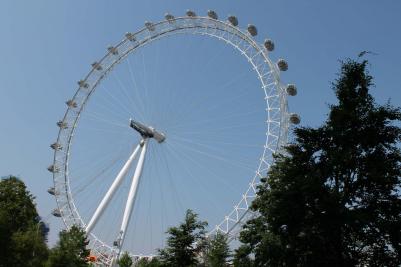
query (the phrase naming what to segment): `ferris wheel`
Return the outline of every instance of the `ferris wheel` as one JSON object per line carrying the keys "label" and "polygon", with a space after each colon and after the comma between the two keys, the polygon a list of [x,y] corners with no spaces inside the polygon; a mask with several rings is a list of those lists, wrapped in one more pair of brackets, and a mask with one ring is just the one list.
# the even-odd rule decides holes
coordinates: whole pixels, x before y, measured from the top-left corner
{"label": "ferris wheel", "polygon": [[[92,256],[99,264],[110,265],[121,251],[128,251],[135,260],[152,256],[152,250],[163,243],[151,244],[145,252],[140,246],[164,237],[155,233],[154,228],[160,228],[162,233],[182,217],[182,211],[199,203],[200,217],[206,214],[211,225],[208,233],[222,232],[232,239],[237,236],[242,224],[253,214],[248,209],[255,196],[259,179],[265,177],[273,160],[273,156],[286,142],[289,125],[300,123],[299,115],[287,111],[287,96],[297,95],[296,85],[282,84],[279,73],[288,69],[288,63],[282,59],[272,60],[270,56],[275,47],[272,40],[257,41],[257,28],[252,24],[241,30],[237,17],[229,16],[226,21],[219,19],[216,12],[209,10],[205,17],[188,10],[181,18],[166,13],[164,20],[156,23],[148,22],[138,32],[128,32],[120,42],[107,48],[107,54],[92,64],[89,73],[78,82],[78,88],[72,98],[66,102],[67,110],[64,116],[57,124],[59,131],[56,142],[50,145],[54,152],[54,162],[47,169],[53,173],[54,186],[47,191],[56,197],[57,207],[52,214],[61,217],[67,228],[77,224],[87,231]],[[221,41],[219,46],[204,39]],[[217,64],[219,57],[223,57],[223,67]],[[239,54],[244,60],[234,65]],[[157,67],[157,71],[149,70],[150,63]],[[217,51],[216,55],[210,57],[207,51]],[[224,85],[213,86],[215,79]],[[214,195],[215,200],[207,201],[208,197]]]}

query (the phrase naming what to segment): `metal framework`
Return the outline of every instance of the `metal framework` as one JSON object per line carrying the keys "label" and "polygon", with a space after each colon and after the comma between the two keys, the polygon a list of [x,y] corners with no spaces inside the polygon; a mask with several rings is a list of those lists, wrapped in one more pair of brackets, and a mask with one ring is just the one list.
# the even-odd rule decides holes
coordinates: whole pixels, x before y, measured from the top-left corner
{"label": "metal framework", "polygon": [[[276,63],[272,62],[268,55],[275,45],[270,40],[266,40],[264,44],[257,43],[253,37],[257,34],[256,27],[250,24],[246,30],[239,29],[237,17],[230,16],[227,21],[218,20],[215,12],[209,11],[207,16],[198,16],[193,12],[188,11],[186,16],[176,18],[167,14],[164,20],[156,23],[146,22],[142,29],[134,33],[127,33],[123,39],[117,44],[108,48],[108,53],[97,62],[93,63],[90,71],[83,79],[78,82],[79,87],[72,99],[66,102],[68,108],[62,120],[57,123],[60,128],[56,142],[50,146],[55,150],[53,164],[48,169],[53,173],[54,187],[52,191],[56,198],[58,209],[54,212],[61,216],[67,228],[77,224],[86,229],[90,238],[89,245],[93,254],[100,264],[108,265],[112,264],[113,258],[119,252],[117,248],[103,242],[98,238],[91,231],[104,210],[138,152],[141,150],[140,158],[133,179],[125,211],[118,242],[122,242],[129,219],[146,151],[147,137],[136,147],[120,172],[89,222],[83,221],[74,203],[70,187],[69,170],[70,151],[75,130],[78,124],[81,113],[98,85],[116,65],[126,58],[129,54],[150,43],[164,37],[168,37],[178,34],[194,34],[212,37],[221,40],[240,52],[246,58],[260,81],[265,97],[268,129],[266,133],[266,141],[260,158],[260,162],[254,176],[250,178],[249,186],[233,209],[209,234],[213,234],[218,231],[229,235],[230,239],[235,238],[243,222],[252,215],[248,210],[250,205],[256,194],[259,179],[265,176],[273,160],[272,154],[276,152],[286,141],[290,119],[297,116],[296,114],[289,114],[287,108],[287,95],[293,95],[295,86],[291,86],[292,94],[288,93],[287,86],[281,84],[279,74],[288,67],[286,62],[282,60]],[[132,254],[135,261],[144,256]],[[163,134],[157,141],[162,142],[165,138]],[[139,125],[131,122],[131,128]]]}

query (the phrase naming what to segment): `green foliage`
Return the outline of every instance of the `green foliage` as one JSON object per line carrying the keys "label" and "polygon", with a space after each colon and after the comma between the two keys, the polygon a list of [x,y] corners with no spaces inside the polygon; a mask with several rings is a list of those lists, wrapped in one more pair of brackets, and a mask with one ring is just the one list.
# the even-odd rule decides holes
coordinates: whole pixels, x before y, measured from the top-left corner
{"label": "green foliage", "polygon": [[167,232],[169,235],[166,248],[159,250],[160,258],[162,266],[175,267],[184,267],[195,266],[198,262],[197,256],[203,249],[205,245],[205,230],[206,222],[198,221],[197,216],[193,211],[187,210],[184,222],[177,227],[170,227]]}
{"label": "green foliage", "polygon": [[[275,164],[271,168],[267,179],[263,179],[252,207],[260,216],[247,222],[239,238],[245,245],[235,252],[235,263],[252,255],[254,266],[399,266],[401,262],[401,200],[400,195],[401,181],[401,152],[398,145],[401,138],[401,129],[393,124],[401,119],[400,109],[391,107],[389,104],[382,106],[375,104],[368,90],[372,85],[372,78],[366,70],[367,61],[359,62],[349,60],[342,63],[341,73],[333,85],[339,104],[330,106],[330,113],[324,125],[318,128],[299,128],[295,130],[295,142],[287,147],[285,155],[277,155]],[[234,266],[248,266],[238,264]]]}
{"label": "green foliage", "polygon": [[57,244],[51,251],[47,264],[48,267],[84,267],[89,266],[87,261],[90,251],[86,247],[88,243],[85,231],[77,226],[72,226],[68,231],[66,230],[61,231],[59,235],[59,240]]}
{"label": "green foliage", "polygon": [[133,262],[131,258],[127,252],[124,252],[121,256],[118,261],[118,265],[121,267],[128,267],[132,266]]}
{"label": "green foliage", "polygon": [[11,253],[12,257],[14,258],[12,266],[43,266],[49,254],[48,249],[43,237],[40,232],[40,229],[38,229],[38,226],[33,226],[25,231],[16,232],[12,235],[11,242],[13,249]]}
{"label": "green foliage", "polygon": [[156,257],[155,257],[151,259],[142,258],[137,264],[136,267],[159,267],[163,266],[159,259]]}
{"label": "green foliage", "polygon": [[47,257],[48,253],[47,247],[45,243],[47,233],[46,228],[40,220],[34,202],[34,198],[26,188],[25,184],[16,177],[11,176],[0,180],[0,237],[0,267],[7,266],[11,266],[15,267],[22,266],[42,266]]}
{"label": "green foliage", "polygon": [[251,251],[250,247],[246,245],[242,245],[237,249],[235,251],[233,261],[233,265],[236,267],[251,267],[252,265],[252,260],[251,260],[249,255],[251,252]]}
{"label": "green foliage", "polygon": [[209,242],[208,246],[207,255],[207,260],[208,266],[213,267],[218,267],[227,266],[227,259],[229,258],[230,254],[230,250],[227,241],[227,237],[224,235],[218,232]]}

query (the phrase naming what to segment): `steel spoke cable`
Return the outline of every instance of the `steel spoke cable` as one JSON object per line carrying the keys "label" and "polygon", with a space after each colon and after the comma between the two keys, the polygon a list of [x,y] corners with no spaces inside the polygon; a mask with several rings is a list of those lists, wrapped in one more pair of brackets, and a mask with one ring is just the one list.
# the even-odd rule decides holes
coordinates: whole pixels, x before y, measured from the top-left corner
{"label": "steel spoke cable", "polygon": [[[156,89],[166,91],[170,92],[166,95],[164,95],[164,97],[161,101],[161,103],[158,103],[160,106],[159,112],[157,114],[158,117],[160,117],[159,121],[162,122],[169,122],[171,119],[171,108],[170,108],[173,102],[172,100],[172,96],[174,91],[171,87],[165,80],[161,87],[160,85],[160,81],[161,79],[157,76],[153,79],[156,80],[157,84]],[[165,43],[164,51],[171,51],[172,48],[170,48],[170,44],[168,41],[163,43]],[[160,69],[161,64],[160,61],[159,61],[157,65]],[[158,56],[158,60],[161,60],[160,59],[159,54]],[[160,52],[160,49],[158,49],[158,52]],[[163,69],[166,68],[165,66]]]}
{"label": "steel spoke cable", "polygon": [[[82,192],[78,196],[77,194],[75,200],[83,201],[85,205],[91,204],[95,204],[93,205],[88,205],[92,207],[97,205],[99,204],[101,196],[105,193],[104,189],[108,186],[110,181],[107,179],[98,179],[97,183],[95,187],[91,188],[91,190],[86,190]],[[93,194],[95,189],[98,194]],[[99,193],[103,191],[103,194]],[[76,190],[72,191],[75,192]],[[85,183],[84,186],[86,185]],[[97,196],[95,197],[92,196]]]}
{"label": "steel spoke cable", "polygon": [[75,199],[75,203],[80,205],[81,212],[82,216],[90,218],[90,217],[99,203],[99,199],[89,196],[94,196],[94,195],[99,197],[103,194],[102,193],[106,191],[108,185],[105,180],[100,180],[100,184],[99,182],[96,187],[92,188],[92,190],[88,190],[84,192]]}
{"label": "steel spoke cable", "polygon": [[109,163],[105,168],[101,170],[95,175],[87,179],[87,183],[82,185],[79,187],[75,188],[73,195],[73,197],[76,197],[76,194],[79,194],[89,186],[93,184],[96,180],[98,178],[102,175],[106,173],[109,169],[116,165],[117,162],[123,158],[122,152],[118,157]]}
{"label": "steel spoke cable", "polygon": [[[144,97],[145,99],[149,99],[148,92],[149,88],[148,87],[147,81],[146,70],[145,57],[143,49],[140,50],[140,51],[142,62],[142,71],[143,81],[144,93]],[[146,114],[150,114],[149,109],[149,105],[145,105]],[[151,118],[147,117],[148,120]]]}
{"label": "steel spoke cable", "polygon": [[[160,205],[161,205],[160,215],[161,227],[162,228],[160,232],[161,233],[165,232],[168,229],[165,229],[165,213],[166,207],[165,209],[164,191],[162,187],[162,182],[161,178],[163,173],[165,173],[160,170],[160,164],[157,163],[160,162],[160,156],[158,155],[159,151],[155,151],[154,155],[155,155],[154,161],[155,161],[156,178],[157,180],[156,182],[158,186],[161,199]],[[163,246],[163,234],[160,239],[161,242],[160,247],[161,249]]]}
{"label": "steel spoke cable", "polygon": [[[89,107],[86,107],[86,110],[91,110],[88,112],[93,112],[92,109],[102,113],[97,113],[103,115],[107,114],[109,116],[113,116],[114,119],[119,118],[117,119],[122,120],[126,119],[126,116],[123,116],[120,109],[115,109],[115,105],[109,104],[110,100],[109,100],[104,103],[103,103],[99,101],[94,102],[94,101],[91,102]],[[109,99],[111,98],[105,98],[103,95],[99,94],[95,94],[97,98]],[[85,111],[84,118],[86,113]]]}
{"label": "steel spoke cable", "polygon": [[[239,125],[234,125],[226,127],[218,128],[212,127],[213,131],[205,129],[206,130],[200,131],[183,131],[180,133],[187,134],[199,134],[206,133],[210,135],[211,134],[215,134],[222,131],[235,129],[242,128],[249,129],[248,126],[252,126],[259,125],[263,124],[263,122],[253,122],[255,123],[250,123]],[[265,124],[267,125],[266,122]]]}
{"label": "steel spoke cable", "polygon": [[[102,147],[97,147],[98,150],[93,151],[94,155],[96,156],[96,160],[93,160],[93,157],[88,157],[90,156],[86,154],[86,158],[91,158],[90,163],[80,161],[78,165],[74,160],[71,165],[75,163],[75,166],[73,170],[69,170],[69,174],[72,175],[79,172],[80,171],[84,168],[86,169],[90,169],[98,165],[98,164],[102,164],[103,161],[108,159],[112,157],[114,155],[103,151]],[[123,144],[120,139],[120,141],[117,147],[117,144],[116,147],[122,148]],[[117,150],[113,153],[119,153],[120,150]],[[101,150],[103,153],[98,154]],[[89,150],[84,151],[89,153]]]}
{"label": "steel spoke cable", "polygon": [[97,113],[102,115],[106,115],[109,117],[122,119],[126,117],[123,112],[125,111],[120,109],[122,108],[118,108],[118,103],[116,103],[112,98],[105,96],[107,95],[102,94],[102,91],[98,90],[100,91],[96,91],[93,97],[97,99],[97,101],[96,102],[92,101],[91,104],[85,107],[89,112],[93,113],[97,112]]}
{"label": "steel spoke cable", "polygon": [[133,72],[130,59],[127,57],[128,66],[130,79],[133,85],[133,91],[138,101],[137,100],[138,108],[142,111],[139,113],[143,114],[143,120],[147,119],[146,118],[144,101],[141,96],[139,88]]}
{"label": "steel spoke cable", "polygon": [[[182,85],[177,87],[173,90],[170,89],[170,92],[171,93],[167,94],[167,99],[162,103],[168,103],[166,107],[165,111],[160,114],[164,116],[167,114],[172,114],[171,111],[172,106],[173,108],[173,103],[176,103],[172,100],[181,99],[182,99],[181,103],[185,102],[185,100],[181,98],[183,98],[182,90],[183,92],[184,88],[189,87],[186,85]],[[180,57],[175,62],[176,69],[183,69],[184,62],[187,65],[187,61],[186,57]],[[174,119],[171,116],[167,119],[171,122],[175,120]],[[176,115],[180,113],[176,113],[172,115]],[[184,44],[188,45],[187,41]],[[186,70],[189,67],[185,67]],[[174,107],[177,108],[177,106]]]}
{"label": "steel spoke cable", "polygon": [[203,143],[197,142],[192,141],[191,139],[179,138],[175,137],[171,137],[170,139],[176,142],[183,142],[188,144],[192,144],[198,146],[200,146],[204,148],[209,148],[211,151],[216,152],[223,152],[224,154],[228,154],[227,151],[227,149],[223,148],[221,148],[214,146]]}
{"label": "steel spoke cable", "polygon": [[[191,150],[196,151],[196,152],[205,154],[206,155],[214,157],[214,158],[222,160],[226,162],[235,162],[244,166],[248,166],[243,162],[246,162],[245,158],[241,157],[241,160],[243,161],[238,161],[237,159],[231,158],[227,158],[227,154],[229,155],[230,153],[224,153],[224,155],[216,156],[218,155],[213,155],[202,150],[199,147],[195,148],[192,146],[188,146],[192,143],[193,145],[193,142],[186,142],[186,144],[178,142],[178,144],[179,144],[186,148],[184,149]],[[211,146],[209,146],[201,144],[202,148],[214,148]],[[249,165],[248,167],[250,168]]]}
{"label": "steel spoke cable", "polygon": [[[182,167],[187,173],[194,181],[194,182],[202,188],[205,194],[203,195],[208,196],[209,196],[209,189],[211,188],[207,188],[204,183],[201,183],[202,179],[197,179],[188,168],[186,164],[182,164]],[[182,151],[175,150],[174,148],[171,148],[172,152],[171,154],[175,156],[177,160],[179,160],[183,157],[187,158],[189,160],[195,164],[201,169],[205,166],[203,166],[194,160],[192,158]],[[214,199],[214,201],[213,202],[210,198],[206,198],[210,203],[208,204],[212,204],[209,206],[214,206],[215,203],[218,202],[215,195],[212,195]],[[207,168],[206,169],[207,171],[213,174],[213,176],[217,177],[221,179],[222,178],[213,173]],[[231,187],[233,186],[228,186]]]}
{"label": "steel spoke cable", "polygon": [[81,175],[85,178],[80,180],[80,182],[75,184],[73,188],[73,196],[74,196],[79,193],[85,198],[86,193],[90,194],[90,191],[84,191],[87,187],[91,185],[95,182],[97,182],[97,185],[105,183],[105,184],[109,184],[111,178],[114,178],[115,174],[114,168],[115,168],[120,165],[121,161],[122,155],[117,161],[113,161],[108,165],[110,166],[107,170],[103,172],[99,172],[99,175],[95,174],[96,175]]}
{"label": "steel spoke cable", "polygon": [[216,156],[206,152],[202,151],[198,149],[191,148],[191,147],[178,142],[174,142],[175,144],[185,148],[186,149],[197,153],[205,156],[225,162],[233,166],[242,166],[240,167],[250,170],[252,170],[255,169],[245,164],[238,162],[239,161],[233,162],[228,160],[223,157]]}
{"label": "steel spoke cable", "polygon": [[[172,108],[176,109],[182,106],[181,105],[177,106],[177,99],[181,99],[180,104],[187,102],[188,95],[182,93],[189,89],[187,84],[184,84],[184,80],[180,79],[179,84],[172,88],[168,88],[169,92],[167,95],[167,99],[162,103],[167,103],[165,110],[164,115],[171,114],[167,119],[171,125],[175,121],[174,117],[181,113],[179,112],[172,112]],[[188,67],[188,57],[186,56],[174,57],[174,65],[176,70],[176,74],[181,75],[186,75],[182,74],[180,70],[188,70],[193,68],[192,64]],[[188,38],[190,39],[183,42],[179,44],[186,47],[182,47],[181,51],[188,51],[188,47],[191,46],[191,42],[193,42],[193,38]],[[171,52],[170,46],[169,42],[167,42],[166,50]],[[187,37],[185,36],[179,36],[182,37]]]}
{"label": "steel spoke cable", "polygon": [[[150,87],[155,89],[151,90],[155,92],[157,97],[158,94],[159,96],[159,91],[161,90],[159,86],[159,80],[158,74],[159,62],[160,46],[156,45],[156,52],[151,54],[156,55],[156,59],[152,60],[153,64],[151,73],[153,74],[151,80],[153,83],[151,84],[154,86]],[[153,123],[156,117],[154,116],[161,114],[160,110],[156,110],[155,106],[156,107],[159,107],[159,105],[153,105],[154,108],[150,110],[150,122],[148,123]],[[152,95],[151,97],[147,98],[148,99],[152,99],[156,98]]]}
{"label": "steel spoke cable", "polygon": [[[232,151],[227,151],[227,149],[225,148],[218,148],[218,147],[206,144],[192,141],[190,139],[176,138],[169,138],[179,142],[183,142],[188,144],[192,144],[206,148],[208,148],[215,152],[223,152],[223,157],[229,157],[226,155],[231,155],[232,153]],[[245,160],[245,158],[243,158],[241,159]]]}
{"label": "steel spoke cable", "polygon": [[[128,90],[119,77],[113,71],[113,77],[117,82],[119,86],[117,87],[120,88],[126,98],[130,103],[132,107],[135,107],[136,105],[134,100],[133,100],[128,92]],[[143,118],[142,114],[137,114],[139,115]]]}
{"label": "steel spoke cable", "polygon": [[[82,122],[86,122],[84,129],[95,129],[103,131],[114,132],[118,132],[122,133],[122,131],[120,130],[115,129],[115,131],[112,130],[116,127],[122,128],[125,128],[125,133],[130,132],[130,130],[128,122],[128,117],[123,120],[115,120],[109,119],[105,116],[99,113],[91,111],[88,111],[86,115],[89,115],[84,117]],[[96,128],[91,125],[96,122],[100,122],[95,124],[98,127],[105,127],[105,129],[103,128]],[[126,121],[123,123],[119,121],[121,121]]]}
{"label": "steel spoke cable", "polygon": [[[114,170],[115,168],[111,169],[109,170],[111,171],[106,172],[100,176],[98,176],[96,180],[93,182],[96,182],[96,186],[92,187],[91,185],[87,185],[86,183],[82,183],[78,186],[81,187],[86,187],[87,189],[88,190],[83,190],[78,194],[76,193],[77,189],[73,191],[73,195],[76,195],[76,199],[80,201],[84,201],[83,205],[84,204],[86,205],[91,201],[95,201],[94,205],[97,207],[100,203],[102,197],[106,194],[106,190],[110,187],[112,180],[115,177],[116,173]],[[101,194],[93,194],[93,189],[98,190],[100,190]],[[88,175],[87,177],[92,177]]]}
{"label": "steel spoke cable", "polygon": [[118,104],[122,109],[122,111],[127,112],[125,113],[129,116],[127,117],[133,117],[133,114],[131,110],[130,112],[130,109],[123,103],[107,90],[103,90],[103,92],[104,92]]}
{"label": "steel spoke cable", "polygon": [[[197,163],[196,161],[191,159],[191,157],[190,157],[185,153],[182,151],[179,151],[184,154],[182,155],[186,155],[188,158],[189,159],[195,163]],[[207,167],[206,170],[210,172],[213,175],[211,176],[219,177],[217,178],[221,179],[221,177],[216,175],[215,173],[211,172],[210,171]],[[221,209],[220,208],[220,213],[224,214],[223,213],[225,212]],[[216,207],[215,205],[211,205],[212,207]],[[178,152],[176,151],[174,152],[178,154]],[[238,191],[238,189],[234,190],[237,191]],[[183,166],[185,166],[184,163]],[[230,185],[229,187],[231,187]],[[208,193],[207,195],[209,195]],[[219,202],[221,202],[220,200]]]}
{"label": "steel spoke cable", "polygon": [[99,122],[106,123],[111,125],[116,126],[123,128],[127,128],[128,123],[128,119],[127,122],[127,124],[119,123],[114,122],[110,120],[108,120],[100,116],[97,113],[89,112],[85,115],[87,115],[85,119],[90,120],[94,120]]}
{"label": "steel spoke cable", "polygon": [[173,190],[173,199],[176,201],[174,201],[177,205],[180,211],[182,211],[184,210],[182,205],[180,197],[178,194],[173,177],[171,173],[170,167],[168,163],[167,156],[164,150],[159,150],[162,152],[158,155],[161,155],[161,158],[165,165],[167,170],[167,175],[168,181]]}
{"label": "steel spoke cable", "polygon": [[[211,123],[212,122],[223,121],[235,118],[239,118],[249,116],[251,115],[260,113],[260,109],[258,109],[258,110],[246,112],[245,113],[233,114],[230,111],[230,115],[224,117],[218,116],[214,116],[213,118],[209,118],[205,120],[189,120],[190,122],[189,124],[181,125],[175,125],[175,127],[169,127],[169,130],[176,129],[178,130],[189,126],[206,125]],[[218,115],[220,115],[219,112]]]}
{"label": "steel spoke cable", "polygon": [[[232,96],[224,99],[225,100],[218,103],[217,103],[212,107],[214,108],[208,108],[204,109],[204,104],[209,102],[216,97],[217,91],[221,92],[224,89],[241,78],[247,74],[244,70],[240,75],[236,76],[230,81],[221,86],[216,86],[212,88],[219,88],[219,90],[213,90],[213,95],[206,96],[204,99],[193,102],[187,101],[187,102],[191,103],[190,109],[192,112],[197,111],[203,111],[201,112],[213,110],[218,107],[227,102],[230,102],[234,100],[238,100],[243,98],[243,96],[248,94],[249,92],[245,90],[240,94],[232,94]],[[189,112],[182,112],[182,110],[178,113],[182,115],[175,121],[179,122],[181,121],[186,117],[188,117],[193,113]]]}
{"label": "steel spoke cable", "polygon": [[[94,165],[89,165],[85,162],[84,161],[81,168],[85,167],[84,171],[85,170],[92,170],[94,173],[98,169],[97,166],[102,166],[106,165],[107,167],[107,162],[114,162],[114,159],[119,158],[120,160],[124,157],[126,158],[128,151],[124,151],[120,145],[120,149],[115,152],[109,153],[105,153],[102,157],[98,157],[96,161],[95,160]],[[79,183],[74,183],[76,184],[70,187],[74,190],[77,190],[77,186],[80,186],[81,183],[86,181],[88,179],[83,180],[83,178],[76,181]],[[80,176],[80,167],[75,167],[74,172],[70,172],[70,175],[76,176]],[[91,175],[88,176],[94,176],[95,174]],[[117,154],[117,156],[113,155]],[[117,160],[116,165],[118,162]]]}
{"label": "steel spoke cable", "polygon": [[106,129],[102,128],[90,127],[86,126],[85,129],[88,130],[93,131],[97,133],[103,133],[108,134],[113,136],[116,135],[120,135],[120,139],[123,136],[127,136],[125,137],[131,136],[132,138],[132,130],[130,129],[125,130],[127,131],[118,130]]}
{"label": "steel spoke cable", "polygon": [[[158,177],[160,182],[160,186],[159,187],[162,194],[162,200],[164,197],[168,198],[168,194],[165,196],[164,196],[162,184],[164,184],[163,181],[166,181],[165,179],[163,180],[162,180],[166,174],[166,171],[164,171],[166,163],[163,159],[163,154],[162,156],[163,151],[159,151],[159,152],[155,154],[156,158],[155,162],[157,162],[156,167],[159,171],[159,173]],[[169,220],[168,215],[170,214],[167,210],[169,206],[167,206],[166,209],[166,217],[167,223]],[[174,206],[176,213],[177,211],[177,209],[176,200],[174,200]],[[167,177],[167,183],[168,182],[171,186],[171,181],[168,179],[172,177]],[[173,192],[173,199],[176,195],[176,192]],[[164,213],[164,210],[162,210],[162,213]],[[164,205],[164,200],[162,204]],[[164,169],[162,169],[163,167],[164,165]],[[163,229],[163,231],[165,230],[167,229]]]}
{"label": "steel spoke cable", "polygon": [[[99,100],[97,102],[91,101],[91,103],[96,103],[95,106],[100,107],[104,110],[105,108],[106,110],[105,114],[110,114],[110,111],[114,111],[111,113],[121,116],[121,112],[125,112],[125,114],[131,114],[132,112],[126,107],[124,103],[123,103],[111,93],[109,91],[109,86],[105,85],[101,85],[96,91],[93,97]],[[122,108],[116,109],[114,108],[117,107],[119,106]],[[112,92],[116,93],[116,90]],[[91,105],[88,106],[91,107]]]}
{"label": "steel spoke cable", "polygon": [[[71,189],[74,190],[81,185],[81,184],[86,182],[86,177],[90,177],[94,175],[98,166],[103,166],[104,162],[105,164],[106,159],[110,159],[110,155],[106,155],[109,157],[104,157],[102,161],[95,162],[90,164],[86,164],[80,169],[74,169],[74,171],[69,173],[70,179],[73,178],[74,182],[69,184],[71,184]],[[92,174],[85,174],[86,171],[87,173],[89,169]]]}
{"label": "steel spoke cable", "polygon": [[[207,140],[207,143],[211,145],[213,144],[222,145],[227,145],[237,147],[239,146],[246,147],[263,148],[263,145],[245,144],[240,143],[236,142],[228,142],[216,141],[212,139],[213,140]],[[180,140],[195,143],[193,144],[204,145],[203,143],[196,142],[193,140],[199,140],[195,138],[193,138],[189,139],[176,136],[172,136],[174,137],[169,137],[178,140]]]}
{"label": "steel spoke cable", "polygon": [[[232,191],[234,188],[232,184],[227,182],[226,179],[222,179],[222,177],[213,172],[208,168],[204,168],[204,166],[197,161],[193,159],[190,155],[191,154],[186,153],[182,150],[175,150],[172,148],[176,154],[181,154],[184,156],[200,168],[200,169],[204,169],[220,181],[224,183],[227,187],[231,188]],[[236,188],[235,190],[237,190]]]}
{"label": "steel spoke cable", "polygon": [[[217,52],[211,57],[209,57],[208,61],[204,64],[202,66],[200,77],[203,77],[205,74],[205,72],[208,68],[213,63],[223,55],[222,51],[226,49],[225,45],[220,45],[218,49],[214,49],[212,50]],[[205,38],[200,38],[203,39],[207,39]],[[212,41],[214,41],[213,39]]]}
{"label": "steel spoke cable", "polygon": [[[161,113],[162,115],[171,114],[171,111],[174,101],[171,100],[183,98],[182,97],[182,93],[187,86],[181,85],[183,86],[180,86],[174,90],[170,90],[170,93],[167,95],[169,98],[168,102],[167,100],[168,106],[166,107],[166,111],[170,111],[170,112],[165,112]],[[183,69],[184,64],[188,64],[185,56],[178,58],[179,60],[175,62],[175,64],[180,66],[175,68],[179,69]],[[200,43],[196,42],[198,49],[202,49],[203,46],[204,48],[205,39],[207,38],[199,38],[201,39]],[[189,42],[184,42],[184,46],[185,45],[192,47],[194,46],[193,43],[193,39],[195,38],[189,38]],[[171,117],[167,119],[171,122],[177,120],[173,117],[172,119]],[[182,103],[190,100],[187,98],[181,100]],[[180,112],[175,112],[175,116],[176,115],[180,114]],[[167,51],[171,51],[169,50],[167,46]],[[185,69],[190,69],[187,67],[185,67]],[[164,119],[166,119],[165,116]]]}
{"label": "steel spoke cable", "polygon": [[[154,249],[153,248],[153,229],[151,216],[152,210],[152,200],[153,190],[152,179],[154,174],[153,173],[154,168],[147,168],[149,169],[148,186],[149,191],[148,194],[148,206],[147,213],[148,211],[147,218],[147,225],[149,225],[150,231],[150,250]],[[152,159],[151,159],[150,155],[153,155],[154,151],[154,147],[155,146],[151,145],[148,147],[150,148],[149,155],[150,160],[154,160]]]}

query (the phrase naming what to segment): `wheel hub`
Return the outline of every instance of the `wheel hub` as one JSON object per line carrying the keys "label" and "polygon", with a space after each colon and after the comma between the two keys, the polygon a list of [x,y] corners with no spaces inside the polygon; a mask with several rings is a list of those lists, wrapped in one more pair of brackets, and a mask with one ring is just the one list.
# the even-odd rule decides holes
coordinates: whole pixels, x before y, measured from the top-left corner
{"label": "wheel hub", "polygon": [[130,127],[137,131],[143,138],[153,138],[160,143],[164,142],[166,138],[165,134],[161,132],[156,131],[153,127],[144,125],[143,124],[132,119],[130,119]]}

